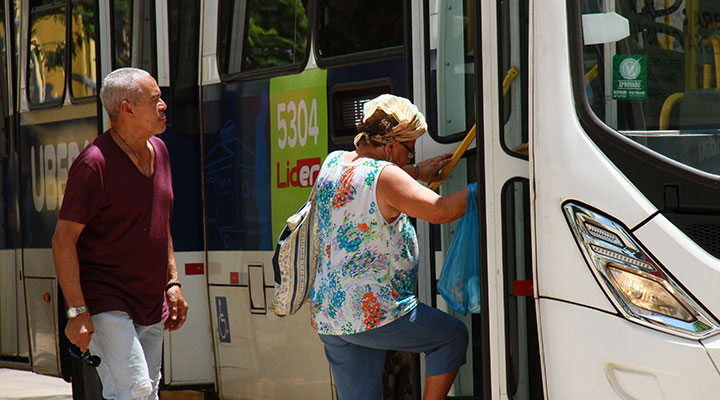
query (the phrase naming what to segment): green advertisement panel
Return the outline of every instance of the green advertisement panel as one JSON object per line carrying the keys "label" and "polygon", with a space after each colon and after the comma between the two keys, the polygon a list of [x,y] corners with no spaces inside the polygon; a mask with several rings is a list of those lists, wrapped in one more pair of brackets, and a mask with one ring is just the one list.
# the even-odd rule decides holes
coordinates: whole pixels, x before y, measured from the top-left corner
{"label": "green advertisement panel", "polygon": [[297,211],[307,199],[320,169],[322,162],[327,154],[328,142],[328,128],[326,86],[326,71],[318,69],[310,69],[296,75],[273,78],[270,82],[270,123],[272,224],[272,237],[277,238],[285,225],[288,217]]}

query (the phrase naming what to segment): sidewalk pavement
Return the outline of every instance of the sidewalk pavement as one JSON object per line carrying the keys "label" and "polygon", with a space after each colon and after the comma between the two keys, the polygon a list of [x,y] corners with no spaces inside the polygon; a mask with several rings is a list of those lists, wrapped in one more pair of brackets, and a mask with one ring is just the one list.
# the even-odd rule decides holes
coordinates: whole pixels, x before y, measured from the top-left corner
{"label": "sidewalk pavement", "polygon": [[66,382],[61,378],[40,375],[29,371],[24,371],[0,368],[0,400],[72,400],[72,393],[71,384]]}

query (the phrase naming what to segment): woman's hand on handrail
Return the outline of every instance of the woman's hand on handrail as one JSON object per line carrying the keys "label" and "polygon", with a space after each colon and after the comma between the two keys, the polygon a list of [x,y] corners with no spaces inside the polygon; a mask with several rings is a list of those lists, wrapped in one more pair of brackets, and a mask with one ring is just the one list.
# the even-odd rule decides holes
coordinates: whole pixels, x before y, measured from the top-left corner
{"label": "woman's hand on handrail", "polygon": [[418,180],[425,182],[432,182],[441,180],[440,171],[443,168],[450,162],[452,153],[445,153],[417,163],[419,171]]}

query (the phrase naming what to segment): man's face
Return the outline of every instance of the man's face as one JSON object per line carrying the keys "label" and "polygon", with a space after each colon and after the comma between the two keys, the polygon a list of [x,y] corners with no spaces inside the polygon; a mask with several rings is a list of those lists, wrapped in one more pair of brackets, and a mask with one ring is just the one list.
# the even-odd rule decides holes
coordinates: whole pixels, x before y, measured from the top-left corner
{"label": "man's face", "polygon": [[133,105],[133,111],[136,121],[141,129],[146,130],[154,135],[160,134],[165,131],[167,119],[165,113],[167,106],[161,97],[161,91],[154,78],[150,76],[145,76],[137,80],[141,88],[141,92],[138,103]]}

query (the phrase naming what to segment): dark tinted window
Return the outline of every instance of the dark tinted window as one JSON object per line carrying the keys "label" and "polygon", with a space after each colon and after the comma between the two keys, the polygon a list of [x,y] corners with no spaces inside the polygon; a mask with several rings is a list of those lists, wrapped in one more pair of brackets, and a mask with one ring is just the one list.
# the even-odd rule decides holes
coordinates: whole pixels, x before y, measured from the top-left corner
{"label": "dark tinted window", "polygon": [[198,110],[199,110],[198,69],[199,48],[200,0],[177,0],[168,3],[169,19],[169,28],[170,50],[170,76],[172,104],[172,124],[175,132],[183,136],[189,136],[199,134],[200,126]]}
{"label": "dark tinted window", "polygon": [[219,46],[220,68],[223,73],[231,74],[291,65],[301,63],[306,57],[308,38],[308,19],[307,0],[250,0],[243,2],[225,0],[220,2]]}
{"label": "dark tinted window", "polygon": [[396,47],[404,45],[403,12],[403,0],[319,0],[318,4],[317,23],[318,33],[317,44],[319,57],[324,58],[345,55],[355,53]]}
{"label": "dark tinted window", "polygon": [[3,64],[0,64],[0,160],[6,160],[8,153],[8,122],[7,117],[9,109],[8,101],[10,97],[7,82],[7,57],[6,38],[10,29],[10,25],[6,23],[5,11],[4,7],[0,7],[0,60]]}
{"label": "dark tinted window", "polygon": [[[131,66],[145,70],[156,76],[156,43],[155,20],[154,16],[155,2],[151,0],[140,1],[126,0],[115,0],[111,2],[112,18],[112,57],[113,69]],[[176,2],[169,2],[170,6]]]}
{"label": "dark tinted window", "polygon": [[132,16],[133,4],[133,0],[115,0],[112,7],[113,23],[113,68],[119,68],[131,66],[132,44],[132,35],[133,21]]}

